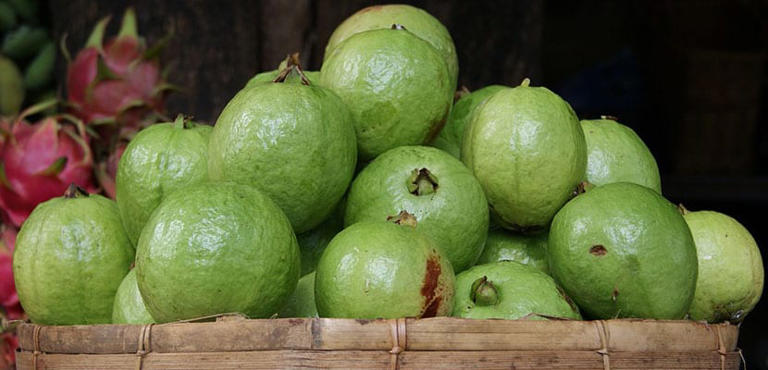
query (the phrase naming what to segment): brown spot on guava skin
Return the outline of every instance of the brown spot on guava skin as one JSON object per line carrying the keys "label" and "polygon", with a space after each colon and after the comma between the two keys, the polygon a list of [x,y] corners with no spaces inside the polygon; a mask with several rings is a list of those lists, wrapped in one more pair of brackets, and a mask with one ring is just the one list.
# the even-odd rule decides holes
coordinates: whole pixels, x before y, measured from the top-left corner
{"label": "brown spot on guava skin", "polygon": [[443,297],[437,296],[437,293],[441,271],[440,258],[435,251],[427,258],[425,275],[423,284],[420,293],[425,299],[425,306],[420,317],[435,317]]}
{"label": "brown spot on guava skin", "polygon": [[595,256],[603,256],[607,254],[607,252],[606,248],[602,245],[597,244],[599,245],[595,245],[590,248],[589,253]]}
{"label": "brown spot on guava skin", "polygon": [[613,302],[616,302],[619,291],[617,286],[614,286],[612,293],[611,298]]}

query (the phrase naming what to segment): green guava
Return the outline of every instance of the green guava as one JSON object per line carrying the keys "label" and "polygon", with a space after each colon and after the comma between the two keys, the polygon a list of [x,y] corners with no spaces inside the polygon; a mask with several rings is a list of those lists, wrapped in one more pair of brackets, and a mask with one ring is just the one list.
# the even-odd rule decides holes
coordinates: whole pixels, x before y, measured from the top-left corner
{"label": "green guava", "polygon": [[698,277],[693,302],[689,310],[690,319],[712,322],[730,321],[734,323],[741,322],[744,318],[755,306],[761,297],[764,281],[764,271],[760,251],[754,239],[745,227],[734,219],[724,214],[712,211],[689,212],[684,210],[683,215],[691,231],[697,249],[698,265]]}
{"label": "green guava", "polygon": [[430,142],[440,131],[450,110],[453,96],[453,88],[445,62],[433,47],[407,30],[397,27],[393,29],[378,29],[355,34],[341,42],[326,59],[321,68],[321,84],[336,92],[351,109],[354,117],[358,142],[358,150],[362,160],[369,160],[390,149],[405,145],[419,145]]}
{"label": "green guava", "polygon": [[180,114],[173,123],[164,123],[152,125],[142,130],[131,140],[120,159],[116,180],[116,200],[126,232],[134,245],[138,242],[138,238],[144,225],[152,212],[160,203],[164,195],[189,185],[206,181],[208,177],[208,146],[212,127],[187,121]]}
{"label": "green guava", "polygon": [[548,233],[543,233],[536,235],[522,235],[499,229],[489,231],[483,251],[477,262],[478,265],[504,261],[513,261],[534,267],[545,273],[549,273],[549,269],[546,252]]}
{"label": "green guava", "polygon": [[125,277],[119,287],[116,294],[112,316],[112,324],[149,324],[155,322],[147,310],[138,288],[136,277],[135,269],[132,269]]}
{"label": "green guava", "polygon": [[637,184],[620,182],[600,186],[579,195],[565,205],[555,216],[550,229],[547,249],[551,274],[588,317],[599,319],[609,319],[618,317],[660,319],[681,319],[687,313],[694,295],[697,275],[696,249],[690,232],[683,218],[674,206],[654,190]]}
{"label": "green guava", "polygon": [[455,90],[459,70],[458,59],[453,40],[449,32],[441,22],[430,14],[422,9],[403,4],[373,5],[362,9],[349,17],[336,28],[330,37],[325,49],[324,60],[326,60],[341,43],[353,35],[365,31],[390,28],[394,24],[399,24],[420,38],[427,42],[440,54],[447,66],[451,83],[451,91]]}
{"label": "green guava", "polygon": [[63,197],[53,198],[38,205],[23,224],[16,241],[13,262],[14,279],[20,302],[32,322],[45,325],[73,325],[110,323],[116,293],[121,282],[129,270],[134,258],[134,249],[121,223],[119,210],[113,201],[99,195],[90,195],[72,184]]}
{"label": "green guava", "polygon": [[545,87],[530,87],[527,78],[520,86],[499,91],[474,111],[471,123],[465,131],[461,151],[462,160],[473,172],[483,187],[491,209],[500,225],[507,229],[527,232],[541,230],[547,226],[554,215],[571,197],[576,187],[584,178],[586,166],[586,146],[583,133],[578,120],[570,105]]}
{"label": "green guava", "polygon": [[431,145],[445,151],[459,159],[464,131],[471,119],[471,115],[477,107],[487,100],[493,94],[508,87],[500,85],[490,85],[471,92],[467,90],[456,92],[460,97],[455,103],[449,115],[445,125]]}
{"label": "green guava", "polygon": [[288,318],[311,317],[319,317],[315,303],[314,283],[315,281],[315,272],[312,272],[299,279],[297,286],[292,295],[288,298],[286,303],[282,309],[278,312],[278,317]]}
{"label": "green guava", "polygon": [[298,245],[289,221],[272,200],[252,186],[233,183],[203,183],[188,187],[167,195],[151,216],[141,234],[136,253],[136,272],[139,289],[150,314],[159,323],[224,313],[238,312],[256,318],[268,317],[275,314],[295,288],[299,278],[300,262]]}
{"label": "green guava", "polygon": [[315,300],[320,317],[357,318],[361,319],[448,316],[452,309],[455,278],[451,265],[432,240],[412,226],[413,220],[405,214],[398,219],[402,224],[381,221],[377,222],[360,222],[345,229],[332,240],[318,263],[315,280]]}
{"label": "green guava", "polygon": [[659,171],[655,160],[649,149],[632,129],[608,117],[598,120],[581,120],[587,147],[587,158],[586,180],[597,186],[615,182],[630,182],[645,186],[661,193],[661,185]]}
{"label": "green guava", "polygon": [[334,212],[324,221],[319,225],[311,230],[296,235],[300,249],[301,257],[301,277],[314,271],[320,258],[328,244],[333,238],[337,234],[344,228],[344,212],[345,198],[342,198]]}
{"label": "green guava", "polygon": [[477,319],[520,319],[543,320],[550,318],[581,319],[580,312],[567,295],[557,286],[552,278],[539,270],[513,261],[502,261],[493,263],[475,266],[461,273],[456,276],[456,292],[454,302],[453,316]]}
{"label": "green guava", "polygon": [[256,186],[277,203],[289,218],[296,234],[312,229],[328,217],[345,192],[353,176],[357,155],[357,147],[351,114],[340,98],[330,90],[307,83],[303,78],[288,78],[299,70],[293,65],[284,70],[277,82],[260,84],[242,90],[227,104],[217,121],[212,133],[209,150],[209,172],[211,179],[237,182]]}
{"label": "green guava", "polygon": [[363,221],[384,221],[405,211],[415,216],[418,230],[433,239],[452,265],[454,272],[460,272],[473,265],[483,250],[488,228],[488,210],[487,201],[480,185],[469,170],[458,160],[445,152],[435,148],[423,146],[401,146],[381,154],[359,173],[349,189],[344,224],[349,225]]}

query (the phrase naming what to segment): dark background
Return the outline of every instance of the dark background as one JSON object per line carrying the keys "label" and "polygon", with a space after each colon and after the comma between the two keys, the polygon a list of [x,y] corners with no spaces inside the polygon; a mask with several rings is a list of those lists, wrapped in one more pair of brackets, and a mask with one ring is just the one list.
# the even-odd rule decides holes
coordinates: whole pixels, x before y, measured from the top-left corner
{"label": "dark background", "polygon": [[[768,203],[768,128],[766,54],[768,43],[768,0],[676,0],[630,1],[579,0],[563,1],[529,0],[499,1],[427,0],[406,2],[426,9],[446,25],[455,41],[460,63],[459,84],[474,89],[493,83],[515,85],[528,76],[534,85],[546,85],[570,102],[581,118],[594,118],[602,114],[612,115],[636,130],[655,155],[661,171],[664,195],[671,201],[684,203],[690,210],[715,209],[737,218],[753,233],[767,261],[768,235],[764,214]],[[170,32],[174,35],[164,51],[162,62],[169,67],[169,81],[185,89],[168,100],[169,117],[181,112],[212,123],[225,104],[256,72],[274,69],[287,53],[300,50],[305,69],[319,70],[326,41],[337,24],[358,9],[380,1],[342,0],[227,1],[147,0],[122,1],[49,0],[49,9],[56,39],[67,33],[70,51],[80,49],[97,20],[108,13],[115,16],[109,30],[116,32],[123,9],[130,4],[136,7],[140,32],[151,44]],[[740,344],[750,369],[768,369],[768,304],[765,298],[742,325]],[[57,76],[64,76],[66,65],[60,60]]]}

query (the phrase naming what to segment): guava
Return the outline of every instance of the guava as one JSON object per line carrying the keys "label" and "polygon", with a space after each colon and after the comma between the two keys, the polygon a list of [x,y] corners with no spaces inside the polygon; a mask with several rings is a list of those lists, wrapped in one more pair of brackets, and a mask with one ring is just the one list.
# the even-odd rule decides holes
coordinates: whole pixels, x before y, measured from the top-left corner
{"label": "guava", "polygon": [[307,317],[319,317],[315,303],[314,283],[315,281],[315,272],[312,272],[299,279],[296,289],[288,299],[285,305],[278,313],[278,317],[290,318]]}
{"label": "guava", "polygon": [[136,256],[136,270],[138,287],[152,317],[160,323],[224,313],[238,312],[254,318],[264,318],[275,314],[294,290],[299,279],[300,263],[298,244],[288,219],[270,198],[252,186],[233,183],[205,183],[189,186],[167,195],[151,216],[140,236]]}
{"label": "guava", "polygon": [[549,223],[554,215],[571,197],[576,187],[584,178],[586,166],[586,145],[580,124],[570,105],[554,93],[543,87],[530,87],[528,78],[519,86],[499,91],[494,94],[475,110],[469,127],[465,130],[461,153],[462,160],[474,174],[482,186],[488,199],[491,212],[495,213],[497,222],[503,227],[514,231],[533,232],[543,230]]}
{"label": "guava", "polygon": [[697,275],[696,249],[689,229],[676,207],[654,190],[632,183],[619,182],[593,188],[569,201],[555,216],[550,229],[547,249],[551,274],[587,316],[597,319],[625,318],[680,319],[687,313],[694,295]]}
{"label": "guava", "polygon": [[689,212],[683,209],[683,216],[691,231],[697,251],[698,263],[698,277],[693,302],[689,310],[690,319],[705,320],[712,323],[726,321],[738,324],[753,309],[761,297],[764,281],[764,271],[760,251],[754,239],[746,228],[733,218],[724,214],[712,211]]}
{"label": "guava", "polygon": [[137,283],[135,269],[132,269],[125,277],[119,287],[116,294],[114,306],[112,314],[112,324],[149,324],[155,322],[149,313],[139,291]]}
{"label": "guava", "polygon": [[454,303],[453,316],[477,319],[521,319],[542,320],[550,318],[573,319],[582,319],[579,310],[565,293],[557,286],[552,278],[538,269],[512,261],[501,261],[488,264],[474,266],[456,276],[456,293]]}
{"label": "guava", "polygon": [[152,212],[160,203],[164,195],[186,186],[208,180],[208,145],[212,127],[191,122],[179,115],[173,123],[164,123],[152,125],[142,130],[131,140],[120,159],[116,179],[116,200],[126,232],[134,245],[138,242],[138,238],[144,225]]}
{"label": "guava", "polygon": [[77,325],[110,323],[116,293],[134,258],[134,249],[122,225],[117,205],[111,200],[96,194],[89,194],[72,184],[63,196],[54,198],[38,205],[24,223],[17,236],[13,260],[13,271],[18,296],[22,306],[32,322],[44,325]]}
{"label": "guava", "polygon": [[344,223],[350,225],[364,221],[385,221],[389,217],[396,217],[402,210],[412,214],[417,220],[417,230],[432,238],[451,263],[454,271],[458,273],[473,265],[483,250],[488,228],[488,210],[487,201],[480,185],[469,170],[457,159],[439,149],[423,146],[403,146],[386,151],[375,159],[357,175],[349,190]]}
{"label": "guava", "polygon": [[453,40],[449,32],[441,22],[423,9],[404,4],[387,4],[370,6],[362,9],[350,16],[338,26],[330,37],[325,49],[324,60],[326,60],[341,43],[353,35],[365,31],[390,28],[394,24],[399,24],[420,38],[426,41],[440,54],[447,66],[452,87],[451,91],[455,90],[459,70],[458,59]]}
{"label": "guava", "polygon": [[279,205],[288,217],[297,234],[312,229],[328,217],[345,192],[353,176],[357,155],[357,146],[351,113],[343,101],[332,91],[312,84],[305,77],[297,64],[290,64],[275,82],[255,85],[240,91],[227,105],[219,116],[211,136],[209,151],[209,173],[212,180],[231,181],[256,186]]}
{"label": "guava", "polygon": [[342,198],[334,212],[324,221],[319,225],[311,230],[296,235],[300,249],[301,257],[301,277],[314,271],[320,258],[328,244],[333,238],[337,234],[344,228],[344,212],[345,198]]}
{"label": "guava", "polygon": [[432,240],[412,226],[415,222],[411,216],[405,213],[395,220],[401,224],[383,221],[375,222],[361,222],[348,227],[338,234],[330,243],[318,263],[315,279],[315,300],[320,317],[355,318],[362,319],[445,316],[450,314],[452,309],[455,278],[450,262],[445,258]]}
{"label": "guava", "polygon": [[477,107],[487,100],[493,94],[507,87],[500,85],[490,85],[471,92],[465,89],[462,91],[457,92],[458,99],[454,104],[445,125],[436,138],[431,145],[445,151],[459,159],[464,131],[471,119],[471,115]]}
{"label": "guava", "polygon": [[649,149],[635,132],[631,128],[621,124],[611,117],[604,116],[601,120],[582,120],[581,124],[585,136],[587,148],[587,158],[586,180],[597,186],[615,182],[630,182],[645,186],[661,193],[661,185],[658,167],[654,158]]}
{"label": "guava", "polygon": [[549,273],[549,269],[546,252],[548,234],[544,233],[533,235],[525,235],[509,232],[510,231],[496,229],[489,231],[483,251],[477,262],[478,265],[504,261],[513,261],[536,268],[545,273]]}
{"label": "guava", "polygon": [[321,84],[337,93],[352,111],[356,128],[359,155],[363,161],[372,159],[389,149],[406,145],[419,145],[430,142],[440,131],[450,110],[453,96],[453,88],[445,62],[433,47],[407,30],[397,26],[390,29],[379,29],[357,33],[342,41],[326,58],[321,69]]}

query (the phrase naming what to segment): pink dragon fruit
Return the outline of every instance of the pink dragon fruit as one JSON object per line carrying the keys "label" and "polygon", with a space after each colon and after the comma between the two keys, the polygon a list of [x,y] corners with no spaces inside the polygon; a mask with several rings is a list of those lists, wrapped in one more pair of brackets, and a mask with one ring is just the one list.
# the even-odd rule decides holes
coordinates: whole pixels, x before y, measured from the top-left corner
{"label": "pink dragon fruit", "polygon": [[0,153],[0,206],[7,214],[13,225],[20,226],[37,204],[62,194],[70,183],[75,183],[91,192],[95,192],[97,188],[93,182],[93,160],[91,150],[88,145],[84,125],[74,117],[64,114],[49,116],[34,124],[27,123],[23,118],[51,106],[55,101],[38,104],[29,108],[18,117],[8,132],[4,134],[4,144]]}
{"label": "pink dragon fruit", "polygon": [[18,338],[12,333],[5,333],[0,335],[0,368],[5,369],[11,369],[15,368],[15,352],[18,345]]}
{"label": "pink dragon fruit", "polygon": [[12,320],[22,318],[23,314],[16,291],[13,277],[12,264],[12,256],[15,244],[17,230],[11,226],[7,225],[0,225],[0,305],[5,313],[6,318]]}
{"label": "pink dragon fruit", "polygon": [[110,18],[103,18],[94,28],[84,48],[80,50],[68,67],[67,80],[68,104],[73,114],[92,127],[98,135],[92,146],[94,151],[97,173],[97,180],[108,196],[114,198],[114,184],[117,164],[127,141],[143,128],[162,119],[169,120],[163,116],[165,96],[174,88],[163,79],[157,57],[160,47],[147,48],[143,40],[138,36],[134,9],[128,8],[124,14],[121,28],[117,36],[103,44],[105,30]]}
{"label": "pink dragon fruit", "polygon": [[104,32],[110,18],[103,18],[93,30],[84,48],[80,50],[68,67],[67,80],[68,102],[72,109],[72,113],[87,124],[110,124],[118,127],[122,136],[129,136],[147,125],[157,122],[157,115],[163,111],[165,94],[170,89],[170,85],[164,82],[157,59],[157,48],[147,49],[143,41],[137,33],[135,12],[130,7],[124,14],[121,28],[117,36],[104,44]]}
{"label": "pink dragon fruit", "polygon": [[121,140],[116,146],[114,150],[111,152],[106,161],[100,161],[96,168],[96,176],[100,185],[109,198],[115,199],[115,182],[119,161],[128,143],[128,140]]}

